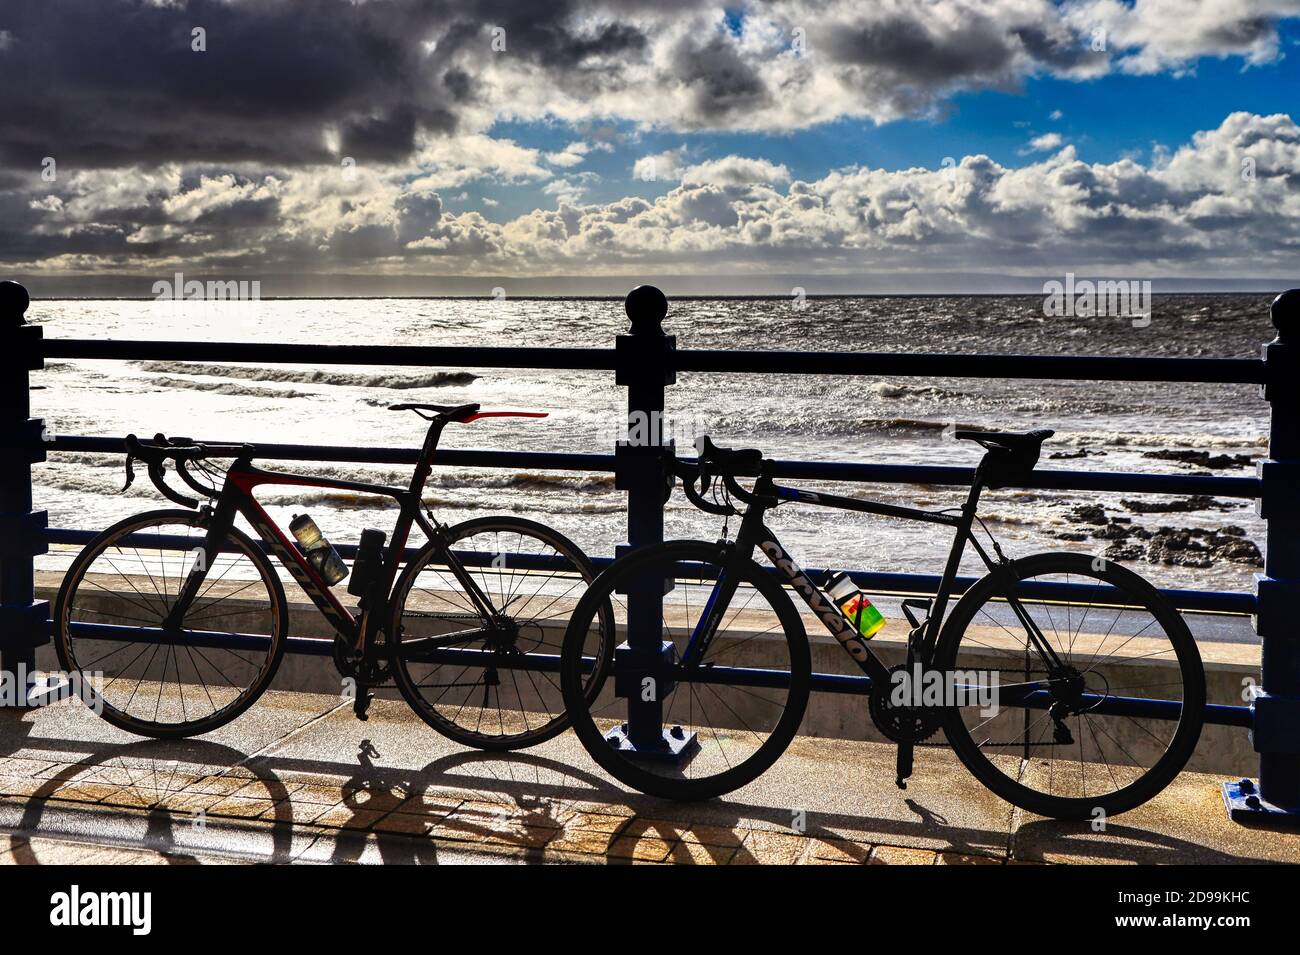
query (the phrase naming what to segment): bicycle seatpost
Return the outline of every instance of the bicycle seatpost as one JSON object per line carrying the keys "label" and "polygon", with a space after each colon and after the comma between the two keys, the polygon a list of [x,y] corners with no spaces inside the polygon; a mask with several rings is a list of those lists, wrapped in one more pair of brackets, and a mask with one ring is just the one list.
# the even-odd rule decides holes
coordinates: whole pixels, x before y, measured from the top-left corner
{"label": "bicycle seatpost", "polygon": [[419,457],[411,480],[410,489],[412,493],[418,494],[422,493],[424,485],[432,469],[432,459],[439,443],[441,434],[448,421],[445,417],[435,416],[428,427]]}

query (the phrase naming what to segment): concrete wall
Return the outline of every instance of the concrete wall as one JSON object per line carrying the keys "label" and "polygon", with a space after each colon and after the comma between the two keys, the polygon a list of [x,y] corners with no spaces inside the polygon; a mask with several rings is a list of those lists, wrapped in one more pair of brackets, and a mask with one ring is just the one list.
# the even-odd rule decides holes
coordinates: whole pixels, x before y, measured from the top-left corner
{"label": "concrete wall", "polygon": [[[807,735],[858,740],[884,741],[870,719],[866,697],[814,692],[800,731]],[[1253,775],[1258,771],[1257,759],[1244,729],[1206,725],[1189,769],[1233,775]],[[331,694],[341,693],[341,679],[330,657],[286,653],[272,686],[278,689]],[[1258,675],[1258,663],[1216,660],[1212,656],[1205,661],[1209,702],[1240,705],[1243,677]],[[725,652],[725,641],[732,640],[738,648],[726,658],[734,666],[781,666],[786,657],[782,639],[730,631],[719,650]],[[811,643],[813,672],[855,674],[859,672],[838,644],[823,634],[813,634]],[[332,638],[333,634],[315,607],[306,602],[290,604],[290,632],[297,637]],[[1148,760],[1154,743],[1138,725],[1120,728],[1111,724],[1120,745],[1137,760]],[[1152,670],[1169,669],[1171,664],[1140,659],[1127,668],[1115,667],[1113,671],[1150,684]],[[898,640],[878,638],[872,644],[887,666],[903,661],[903,644]],[[212,630],[248,629],[248,619],[236,605],[229,617],[217,617],[206,623]],[[734,694],[727,699],[737,710],[737,720],[722,720],[739,729],[740,720],[763,718],[757,710],[746,710],[745,694]],[[1010,667],[1015,663],[1010,654],[999,654],[978,662],[983,666]],[[38,666],[54,669],[58,666],[52,648],[46,646],[38,654]],[[391,686],[378,692],[381,697],[397,698],[401,695]],[[538,711],[555,707],[554,700],[537,707]],[[562,633],[562,621],[555,627],[557,644]],[[37,595],[52,600],[54,595],[48,591]]]}

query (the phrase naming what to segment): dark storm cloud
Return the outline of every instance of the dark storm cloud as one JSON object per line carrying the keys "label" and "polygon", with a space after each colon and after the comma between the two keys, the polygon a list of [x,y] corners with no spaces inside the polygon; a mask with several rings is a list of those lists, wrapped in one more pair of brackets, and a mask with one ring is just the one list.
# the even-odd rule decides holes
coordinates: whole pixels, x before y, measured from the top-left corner
{"label": "dark storm cloud", "polygon": [[[742,51],[730,32],[707,27],[712,8],[703,2],[638,2],[478,0],[176,0],[167,4],[142,0],[3,0],[0,17],[0,164],[31,167],[47,155],[82,168],[167,162],[272,162],[291,166],[336,161],[331,144],[347,155],[374,161],[399,161],[412,154],[421,133],[455,134],[469,108],[509,110],[514,104],[485,102],[482,73],[494,66],[489,27],[504,27],[510,68],[529,72],[538,87],[590,100],[638,81],[649,95],[677,89],[680,104],[661,120],[688,128],[743,125],[774,101],[763,58]],[[868,70],[856,88],[865,105],[874,97],[905,110],[926,106],[924,92],[958,82],[1002,82],[1018,51],[1055,65],[1068,59],[1060,39],[1032,22],[1003,28],[982,17],[941,35],[906,14],[871,22],[865,9],[860,22],[831,23],[819,52],[849,70]],[[667,67],[647,68],[653,42],[673,37]],[[196,26],[206,31],[204,53],[191,49]],[[672,32],[694,16],[705,16],[698,28]],[[337,142],[326,143],[325,129],[337,131]]]}
{"label": "dark storm cloud", "polygon": [[[410,39],[425,18],[410,4],[312,4],[315,16],[287,0],[230,4],[207,0],[192,0],[183,7],[157,6],[133,0],[74,0],[53,4],[38,0],[8,0],[0,12],[0,27],[13,37],[1,56],[6,81],[0,87],[0,156],[11,163],[29,165],[47,154],[80,166],[197,159],[220,161],[273,158],[290,163],[326,159],[322,130],[325,121],[370,122],[392,149],[410,145],[390,136],[395,114],[410,107],[423,70]],[[192,51],[191,29],[205,29],[207,52]]]}
{"label": "dark storm cloud", "polygon": [[766,85],[753,64],[743,59],[732,44],[721,36],[715,36],[701,47],[692,39],[685,39],[674,53],[674,71],[676,78],[690,89],[696,114],[703,125],[727,114],[743,113],[765,103],[770,95]]}
{"label": "dark storm cloud", "polygon": [[865,25],[858,29],[837,32],[829,41],[829,53],[841,62],[886,70],[924,85],[941,85],[966,77],[996,76],[1010,64],[1013,52],[1006,33],[985,20],[976,20],[951,33],[938,34],[917,20],[894,17]]}
{"label": "dark storm cloud", "polygon": [[[0,53],[0,161],[30,167],[48,155],[84,167],[172,161],[271,161],[292,165],[334,160],[322,134],[328,125],[338,128],[345,154],[393,162],[411,154],[418,131],[454,132],[461,106],[474,100],[475,79],[456,58],[487,59],[486,25],[505,27],[511,55],[552,71],[573,70],[591,57],[641,51],[646,40],[635,28],[617,22],[580,36],[564,26],[573,5],[498,3],[322,0],[308,4],[292,0],[196,1],[161,6],[140,0],[6,0],[0,10],[0,28],[9,36]],[[192,50],[192,29],[206,30],[204,53]],[[438,38],[438,56],[431,56],[423,42]]]}

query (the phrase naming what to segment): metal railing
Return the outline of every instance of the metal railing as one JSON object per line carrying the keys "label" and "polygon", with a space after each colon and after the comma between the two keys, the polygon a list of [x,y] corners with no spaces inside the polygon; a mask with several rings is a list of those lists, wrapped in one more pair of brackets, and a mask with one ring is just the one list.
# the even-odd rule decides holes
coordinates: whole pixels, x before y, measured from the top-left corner
{"label": "metal railing", "polygon": [[[43,338],[41,327],[25,323],[28,293],[17,283],[0,283],[0,341],[5,369],[0,388],[0,665],[11,673],[33,669],[34,649],[50,639],[49,603],[35,600],[34,562],[52,544],[83,544],[95,532],[47,527],[46,512],[33,510],[31,468],[52,452],[124,452],[121,437],[63,436],[45,441],[43,421],[30,417],[29,377],[47,358],[198,361],[613,371],[616,383],[626,388],[629,420],[662,420],[666,391],[679,372],[863,376],[888,366],[890,376],[1260,384],[1271,409],[1269,451],[1253,478],[1036,469],[1024,488],[1209,495],[1255,500],[1267,524],[1265,569],[1253,593],[1177,589],[1161,591],[1180,609],[1252,614],[1263,646],[1261,679],[1251,706],[1208,705],[1206,722],[1250,728],[1260,759],[1260,787],[1244,780],[1224,791],[1234,818],[1261,816],[1281,821],[1300,821],[1300,290],[1285,292],[1272,303],[1272,319],[1278,334],[1257,359],[1213,359],[679,350],[662,326],[669,305],[660,291],[646,285],[632,291],[624,304],[632,327],[609,348],[469,347],[269,344]],[[437,465],[614,473],[615,487],[627,493],[627,542],[616,549],[618,554],[663,540],[663,516],[675,447],[652,427],[649,441],[617,444],[614,455],[440,450]],[[778,477],[872,483],[969,486],[972,468],[777,461]],[[415,462],[415,449],[259,444],[252,453],[266,459],[398,464]],[[658,653],[660,609],[653,594],[628,594],[628,643],[636,650]],[[938,576],[861,572],[852,575],[865,590],[933,594]],[[658,703],[629,703],[629,736],[645,740],[663,736]],[[871,681],[859,675],[813,674],[813,689],[836,693],[865,693]],[[294,637],[290,652],[328,653],[328,642]],[[1150,701],[1149,716],[1167,719],[1174,711],[1167,701]],[[974,580],[958,578],[958,592]],[[748,678],[737,668],[737,683]]]}

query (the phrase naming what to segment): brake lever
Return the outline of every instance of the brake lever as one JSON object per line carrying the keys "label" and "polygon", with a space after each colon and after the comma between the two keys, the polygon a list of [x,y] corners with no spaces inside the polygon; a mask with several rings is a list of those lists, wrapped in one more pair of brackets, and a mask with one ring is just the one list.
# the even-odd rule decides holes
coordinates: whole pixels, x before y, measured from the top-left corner
{"label": "brake lever", "polygon": [[135,479],[135,474],[133,466],[133,456],[128,454],[125,461],[126,477],[125,484],[119,493],[125,493],[133,483]]}

